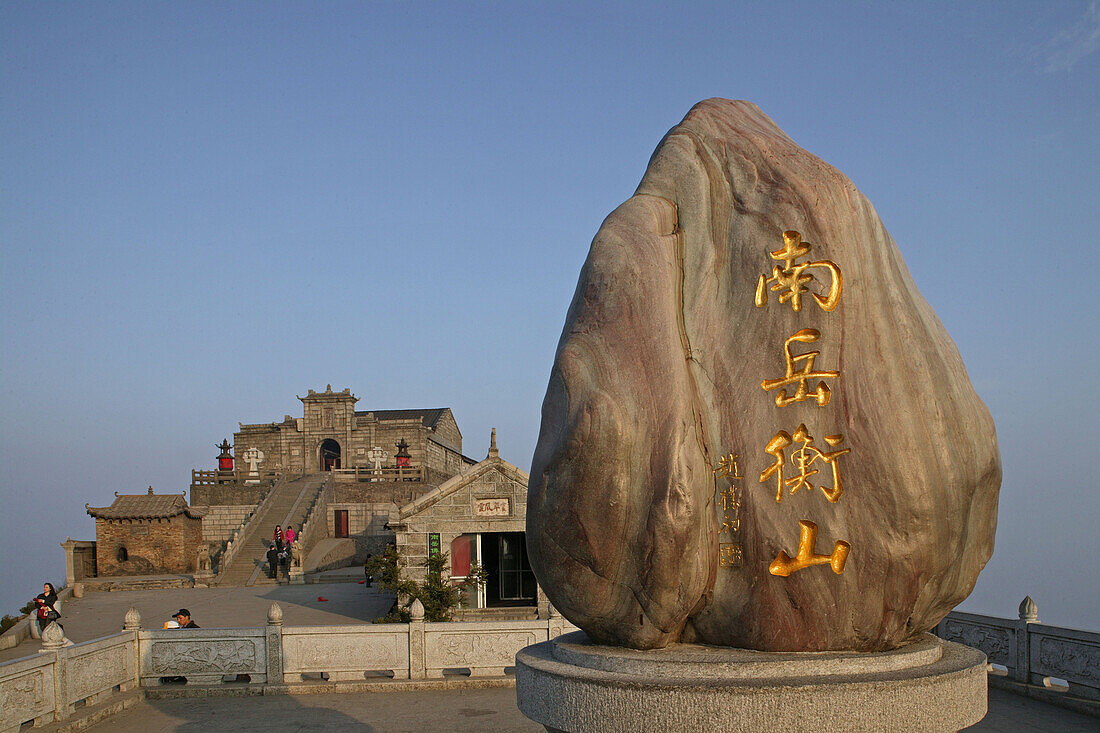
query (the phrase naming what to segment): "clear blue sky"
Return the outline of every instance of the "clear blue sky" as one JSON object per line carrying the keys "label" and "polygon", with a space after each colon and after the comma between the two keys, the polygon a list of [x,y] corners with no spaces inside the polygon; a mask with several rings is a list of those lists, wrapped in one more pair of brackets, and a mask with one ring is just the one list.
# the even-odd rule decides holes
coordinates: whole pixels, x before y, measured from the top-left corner
{"label": "clear blue sky", "polygon": [[452,406],[469,455],[482,457],[493,425],[506,459],[529,468],[551,358],[588,244],[606,214],[631,195],[662,135],[698,100],[716,96],[753,100],[802,146],[843,170],[872,201],[899,245],[919,286],[957,342],[976,388],[997,420],[1005,471],[996,553],[964,608],[1007,617],[1031,593],[1045,622],[1100,629],[1100,492],[1096,490],[1098,233],[1100,228],[1100,15],[1097,2],[761,3],[81,3],[0,3],[0,451],[0,612],[9,612],[39,590],[42,578],[64,579],[60,540],[95,536],[83,504],[109,505],[115,491],[184,491],[193,467],[212,468],[216,444],[243,422],[266,422],[298,413],[306,389],[352,387],[363,409]]}

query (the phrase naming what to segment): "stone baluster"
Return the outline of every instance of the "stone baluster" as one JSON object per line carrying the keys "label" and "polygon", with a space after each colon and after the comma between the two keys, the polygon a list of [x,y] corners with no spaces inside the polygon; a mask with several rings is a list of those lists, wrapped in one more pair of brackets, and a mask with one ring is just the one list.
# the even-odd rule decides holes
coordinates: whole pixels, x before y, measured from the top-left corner
{"label": "stone baluster", "polygon": [[409,678],[414,679],[422,679],[426,677],[425,639],[425,608],[419,599],[414,599],[409,608],[411,620],[409,626]]}
{"label": "stone baluster", "polygon": [[552,604],[548,604],[547,608],[548,610],[547,618],[548,632],[548,639],[552,640],[563,633],[564,629],[564,618],[558,609]]}
{"label": "stone baluster", "polygon": [[123,630],[134,632],[134,644],[133,648],[134,656],[134,678],[132,684],[134,688],[140,686],[140,677],[141,673],[140,658],[140,642],[138,633],[141,628],[141,613],[132,605],[125,614]]}
{"label": "stone baluster", "polygon": [[51,623],[41,634],[42,644],[41,652],[49,652],[59,650],[64,644],[65,639],[64,633],[59,624],[55,623]]}
{"label": "stone baluster", "polygon": [[140,630],[141,616],[140,612],[135,607],[131,606],[124,616],[124,630]]}
{"label": "stone baluster", "polygon": [[283,667],[282,641],[283,621],[283,611],[278,603],[272,603],[267,615],[266,638],[266,663],[267,685],[280,685],[284,684]]}
{"label": "stone baluster", "polygon": [[65,703],[68,696],[66,681],[68,677],[64,668],[66,660],[61,651],[65,641],[64,633],[58,623],[51,623],[41,634],[42,647],[38,650],[40,654],[47,654],[53,656],[53,663],[51,667],[53,677],[52,681],[54,688],[54,720],[60,722],[71,713],[72,709]]}
{"label": "stone baluster", "polygon": [[1025,596],[1019,607],[1019,619],[1016,623],[1016,667],[1012,672],[1012,678],[1018,682],[1043,685],[1043,675],[1032,675],[1030,659],[1030,641],[1029,624],[1039,624],[1037,604],[1030,596]]}

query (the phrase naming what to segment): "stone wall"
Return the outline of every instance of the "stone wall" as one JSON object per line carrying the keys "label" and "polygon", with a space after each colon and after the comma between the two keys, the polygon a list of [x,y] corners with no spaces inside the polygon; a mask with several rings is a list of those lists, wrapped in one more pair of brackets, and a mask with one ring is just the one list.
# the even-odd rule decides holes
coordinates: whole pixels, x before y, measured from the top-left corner
{"label": "stone wall", "polygon": [[435,427],[433,439],[437,442],[447,447],[453,452],[461,454],[462,450],[462,437],[452,413],[447,410],[439,419]]}
{"label": "stone wall", "polygon": [[462,454],[451,449],[433,439],[429,439],[425,446],[426,465],[429,473],[429,482],[438,484],[469,469],[473,463],[464,458]]}
{"label": "stone wall", "polygon": [[402,506],[429,492],[436,487],[418,482],[397,482],[393,481],[381,482],[348,482],[340,481],[335,484],[334,501],[341,504],[362,503],[384,503]]}
{"label": "stone wall", "polygon": [[[247,425],[234,434],[234,454],[236,467],[246,473],[249,469],[249,464],[244,461],[245,453],[253,446],[263,452],[264,458],[257,466],[257,472],[281,470],[286,471],[301,471],[288,465],[283,454],[284,433],[287,426],[277,424]],[[288,426],[293,430],[293,422]]]}
{"label": "stone wall", "polygon": [[226,542],[249,514],[256,509],[256,505],[199,506],[194,506],[195,509],[205,512],[202,522],[203,541],[209,544],[220,544]]}
{"label": "stone wall", "polygon": [[348,537],[354,540],[356,547],[356,562],[362,563],[368,553],[379,555],[386,545],[395,541],[394,531],[385,528],[391,517],[397,514],[398,506],[392,503],[381,502],[377,503],[331,503],[327,509],[328,535],[334,536],[336,510],[346,510],[348,514]]}
{"label": "stone wall", "polygon": [[[96,518],[96,560],[98,576],[189,573],[195,570],[197,549],[203,540],[202,520],[181,514],[171,518],[135,520],[125,519],[107,520]],[[121,559],[120,548],[125,548],[125,559]]]}
{"label": "stone wall", "polygon": [[217,485],[193,485],[191,489],[190,506],[241,506],[248,505],[254,508],[262,501],[267,492],[271,489],[271,485],[215,484]]}

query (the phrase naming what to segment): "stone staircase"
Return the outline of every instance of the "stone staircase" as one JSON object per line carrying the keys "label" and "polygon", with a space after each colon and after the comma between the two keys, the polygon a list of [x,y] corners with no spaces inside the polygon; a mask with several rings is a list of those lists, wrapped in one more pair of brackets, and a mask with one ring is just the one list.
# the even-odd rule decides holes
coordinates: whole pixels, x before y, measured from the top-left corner
{"label": "stone staircase", "polygon": [[271,489],[275,492],[265,508],[250,520],[240,540],[242,544],[227,567],[219,573],[216,584],[220,586],[239,586],[275,584],[266,574],[267,565],[266,555],[276,524],[285,528],[289,524],[299,530],[309,510],[323,488],[328,475],[323,473],[305,475],[292,481],[278,483]]}

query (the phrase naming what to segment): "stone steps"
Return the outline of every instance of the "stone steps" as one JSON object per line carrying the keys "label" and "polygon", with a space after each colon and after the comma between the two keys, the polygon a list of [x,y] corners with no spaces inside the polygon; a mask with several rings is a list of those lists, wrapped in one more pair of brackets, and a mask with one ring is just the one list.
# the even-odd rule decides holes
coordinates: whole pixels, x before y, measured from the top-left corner
{"label": "stone steps", "polygon": [[218,584],[225,586],[245,586],[254,584],[262,578],[266,578],[266,557],[275,525],[293,524],[298,527],[303,523],[309,508],[316,499],[324,485],[326,476],[314,473],[272,488],[276,492],[261,515],[254,517],[241,540],[242,544],[228,567],[219,577]]}

